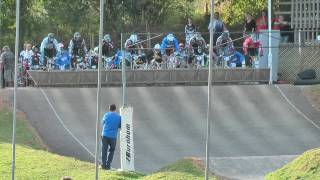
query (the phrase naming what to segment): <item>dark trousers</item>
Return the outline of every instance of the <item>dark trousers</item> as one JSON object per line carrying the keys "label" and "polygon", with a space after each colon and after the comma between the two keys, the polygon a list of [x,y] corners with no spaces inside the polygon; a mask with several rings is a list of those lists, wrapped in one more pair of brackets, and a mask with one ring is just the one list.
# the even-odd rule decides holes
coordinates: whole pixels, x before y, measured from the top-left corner
{"label": "dark trousers", "polygon": [[[116,145],[116,139],[114,138],[104,137],[103,135],[102,140],[102,167],[109,169],[110,169],[111,163],[113,159],[115,149]],[[109,154],[108,152],[109,150]]]}
{"label": "dark trousers", "polygon": [[5,88],[4,73],[4,64],[3,66],[2,62],[0,62],[0,88]]}

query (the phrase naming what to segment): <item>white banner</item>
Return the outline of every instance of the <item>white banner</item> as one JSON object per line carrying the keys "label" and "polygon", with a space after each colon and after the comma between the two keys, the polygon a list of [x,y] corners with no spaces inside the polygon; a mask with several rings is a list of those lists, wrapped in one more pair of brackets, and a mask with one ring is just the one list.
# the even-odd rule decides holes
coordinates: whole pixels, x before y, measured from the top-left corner
{"label": "white banner", "polygon": [[121,121],[120,140],[120,150],[121,166],[121,170],[126,171],[133,171],[135,170],[134,165],[134,152],[133,133],[133,120],[132,122],[133,116],[133,108],[131,107],[122,107],[121,109],[120,107],[120,112],[122,123]]}

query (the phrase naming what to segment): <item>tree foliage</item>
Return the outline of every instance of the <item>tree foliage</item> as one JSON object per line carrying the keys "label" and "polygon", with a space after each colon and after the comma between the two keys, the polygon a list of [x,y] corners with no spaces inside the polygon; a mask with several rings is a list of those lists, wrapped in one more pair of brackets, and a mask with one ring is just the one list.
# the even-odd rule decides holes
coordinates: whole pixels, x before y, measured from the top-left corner
{"label": "tree foliage", "polygon": [[[220,0],[217,4],[217,10],[221,12],[223,21],[230,26],[233,26],[239,24],[243,24],[245,19],[245,13],[248,13],[255,17],[259,16],[262,11],[267,9],[268,4],[268,0]],[[273,10],[276,10],[278,6],[279,2],[279,0],[273,0],[272,2],[272,6]]]}
{"label": "tree foliage", "polygon": [[[144,32],[148,31],[155,32],[159,32],[178,31],[183,32],[183,28],[186,23],[187,16],[196,19],[195,23],[202,31],[206,31],[208,16],[206,13],[205,7],[210,10],[210,0],[106,0],[104,11],[104,29],[105,33],[110,33],[114,39],[119,39],[120,32]],[[21,3],[21,15],[20,30],[21,44],[26,41],[35,44],[40,43],[43,37],[50,32],[55,33],[59,41],[63,41],[66,45],[71,38],[74,32],[78,31],[89,41],[93,44],[97,44],[99,28],[99,4],[100,0],[66,0],[62,1],[46,0],[23,0]],[[266,7],[268,0],[216,0],[216,10],[221,12],[224,22],[231,26],[244,21],[244,12],[250,12],[255,15]],[[15,0],[0,0],[0,46],[9,45],[13,47],[15,35]]]}

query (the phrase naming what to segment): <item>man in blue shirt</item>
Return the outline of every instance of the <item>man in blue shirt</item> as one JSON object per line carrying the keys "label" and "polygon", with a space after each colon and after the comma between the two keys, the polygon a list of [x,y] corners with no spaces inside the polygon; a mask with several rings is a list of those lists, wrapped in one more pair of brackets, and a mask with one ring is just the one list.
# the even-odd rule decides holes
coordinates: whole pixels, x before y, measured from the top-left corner
{"label": "man in blue shirt", "polygon": [[[116,106],[117,105],[113,104],[109,106],[109,108],[110,112],[105,113],[103,117],[102,124],[103,122],[102,133],[102,163],[101,168],[104,169],[109,170],[111,166],[111,162],[112,162],[117,140],[118,129],[121,128],[121,117],[116,111]],[[109,149],[109,153],[108,155],[108,151]]]}

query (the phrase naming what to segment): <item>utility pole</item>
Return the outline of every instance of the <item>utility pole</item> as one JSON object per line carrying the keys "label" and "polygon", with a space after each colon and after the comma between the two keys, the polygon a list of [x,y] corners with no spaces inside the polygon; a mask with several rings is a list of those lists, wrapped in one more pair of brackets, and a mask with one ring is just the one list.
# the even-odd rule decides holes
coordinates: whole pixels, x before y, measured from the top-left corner
{"label": "utility pole", "polygon": [[101,82],[102,56],[102,43],[103,33],[104,11],[104,1],[106,0],[100,0],[100,18],[99,37],[99,50],[98,69],[98,76],[97,95],[97,103],[96,126],[96,141],[95,160],[95,170],[96,174],[95,179],[98,180],[99,178],[98,163],[99,151],[100,134],[101,125],[100,118],[100,105],[101,91],[100,93],[101,86]]}
{"label": "utility pole", "polygon": [[14,98],[13,117],[13,127],[12,146],[12,180],[16,179],[15,178],[15,168],[16,150],[16,118],[17,100],[17,90],[18,82],[17,84],[18,68],[18,64],[19,50],[18,52],[19,44],[19,40],[20,16],[20,0],[16,0],[16,29],[15,48],[15,64],[14,87]]}
{"label": "utility pole", "polygon": [[211,125],[210,127],[211,115],[211,102],[212,96],[211,92],[212,82],[212,72],[213,52],[213,43],[214,23],[214,0],[211,0],[211,9],[210,28],[210,39],[209,54],[210,58],[209,62],[208,79],[208,90],[207,109],[207,121],[206,140],[206,157],[205,176],[205,180],[208,180],[209,176],[209,166],[210,146],[210,131]]}

